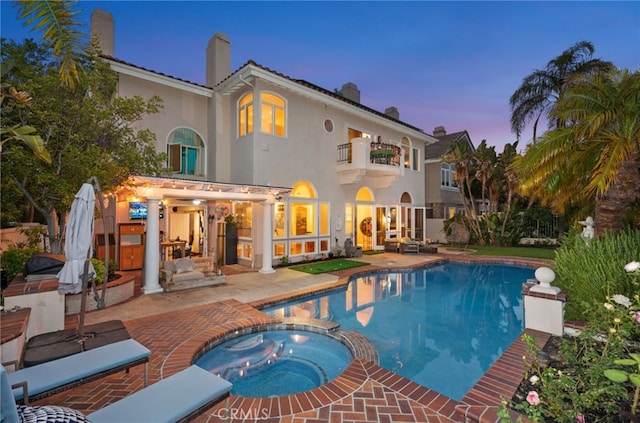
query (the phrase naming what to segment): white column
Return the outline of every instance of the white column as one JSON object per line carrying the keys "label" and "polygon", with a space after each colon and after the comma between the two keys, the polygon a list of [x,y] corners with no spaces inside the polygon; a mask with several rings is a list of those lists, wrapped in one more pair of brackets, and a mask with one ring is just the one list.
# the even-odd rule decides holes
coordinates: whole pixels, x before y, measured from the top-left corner
{"label": "white column", "polygon": [[151,198],[147,197],[147,227],[145,245],[144,278],[144,284],[142,291],[146,294],[161,292],[163,290],[159,282],[160,249],[159,228],[159,198]]}
{"label": "white column", "polygon": [[272,240],[273,234],[272,223],[273,225],[273,216],[274,200],[270,199],[263,203],[263,246],[262,267],[259,271],[259,273],[266,274],[274,273],[275,271],[272,266],[273,248]]}

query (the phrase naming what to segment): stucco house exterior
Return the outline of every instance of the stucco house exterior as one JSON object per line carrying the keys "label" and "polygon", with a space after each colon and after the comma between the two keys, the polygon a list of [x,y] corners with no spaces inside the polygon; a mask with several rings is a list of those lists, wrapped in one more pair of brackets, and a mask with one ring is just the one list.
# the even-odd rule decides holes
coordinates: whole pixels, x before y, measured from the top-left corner
{"label": "stucco house exterior", "polygon": [[[92,33],[98,37],[104,58],[118,75],[118,96],[161,96],[164,106],[160,113],[146,117],[138,124],[155,132],[158,152],[166,152],[172,173],[166,177],[137,177],[132,180],[133,187],[123,188],[109,204],[113,227],[101,228],[103,232],[114,232],[119,246],[118,226],[132,224],[145,224],[145,269],[152,268],[165,256],[159,245],[177,238],[188,240],[192,253],[213,256],[221,263],[227,257],[237,255],[237,263],[260,268],[260,272],[273,272],[272,266],[284,261],[293,262],[318,258],[342,250],[347,240],[363,250],[383,249],[385,238],[406,237],[423,240],[427,235],[425,152],[429,152],[438,139],[420,129],[402,121],[395,106],[379,112],[360,103],[360,92],[354,83],[345,83],[340,91],[330,91],[303,80],[296,79],[249,60],[237,70],[231,70],[231,42],[225,34],[217,33],[211,38],[206,49],[206,85],[197,84],[119,60],[114,53],[114,19],[107,11],[95,10],[92,16]],[[238,243],[234,253],[222,241],[226,232],[225,221],[234,215],[238,225]],[[130,205],[137,202],[146,203],[147,213],[144,219],[131,219]],[[156,292],[153,272],[145,272],[145,292]]]}
{"label": "stucco house exterior", "polygon": [[443,228],[443,222],[454,216],[456,212],[463,211],[463,205],[458,186],[455,179],[455,164],[445,162],[443,158],[453,145],[458,142],[468,143],[470,151],[476,151],[467,130],[448,134],[443,126],[439,126],[434,129],[433,136],[438,139],[437,143],[428,146],[425,150],[425,198],[427,222],[427,237],[433,241],[446,242],[446,235]]}

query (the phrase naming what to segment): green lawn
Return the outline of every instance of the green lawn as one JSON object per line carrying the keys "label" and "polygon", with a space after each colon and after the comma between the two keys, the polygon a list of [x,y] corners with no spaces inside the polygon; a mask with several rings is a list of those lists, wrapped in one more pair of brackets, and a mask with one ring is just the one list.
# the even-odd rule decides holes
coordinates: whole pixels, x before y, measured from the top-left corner
{"label": "green lawn", "polygon": [[367,265],[369,263],[351,260],[341,259],[335,259],[322,261],[293,266],[290,266],[290,269],[312,274],[318,274],[341,270]]}
{"label": "green lawn", "polygon": [[465,247],[465,249],[470,249],[474,250],[473,255],[509,256],[534,258],[554,260],[555,255],[555,251],[550,248],[524,247],[504,247],[482,246],[474,245]]}

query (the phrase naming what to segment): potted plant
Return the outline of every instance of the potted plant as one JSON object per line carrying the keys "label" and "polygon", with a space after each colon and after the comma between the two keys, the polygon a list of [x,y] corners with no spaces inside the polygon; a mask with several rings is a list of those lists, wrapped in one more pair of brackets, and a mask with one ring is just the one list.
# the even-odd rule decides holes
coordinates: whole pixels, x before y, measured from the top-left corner
{"label": "potted plant", "polygon": [[228,265],[237,263],[237,255],[238,233],[237,227],[239,226],[234,214],[230,214],[224,218],[226,224],[225,241],[225,264]]}
{"label": "potted plant", "polygon": [[380,149],[371,150],[370,155],[372,162],[379,163],[384,163],[388,164],[391,158],[395,156],[394,150],[387,148],[382,148]]}

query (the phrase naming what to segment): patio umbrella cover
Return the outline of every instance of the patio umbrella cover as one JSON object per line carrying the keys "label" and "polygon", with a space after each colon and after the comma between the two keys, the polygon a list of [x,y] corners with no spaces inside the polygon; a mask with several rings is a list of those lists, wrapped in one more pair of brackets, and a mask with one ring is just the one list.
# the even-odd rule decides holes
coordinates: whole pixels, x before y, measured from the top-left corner
{"label": "patio umbrella cover", "polygon": [[96,274],[90,259],[93,254],[93,244],[95,193],[92,185],[85,182],[76,194],[71,207],[66,229],[64,247],[66,259],[63,267],[57,276],[59,281],[58,292],[62,294],[76,294],[83,291],[83,278],[85,261],[89,261],[88,266],[87,281]]}

